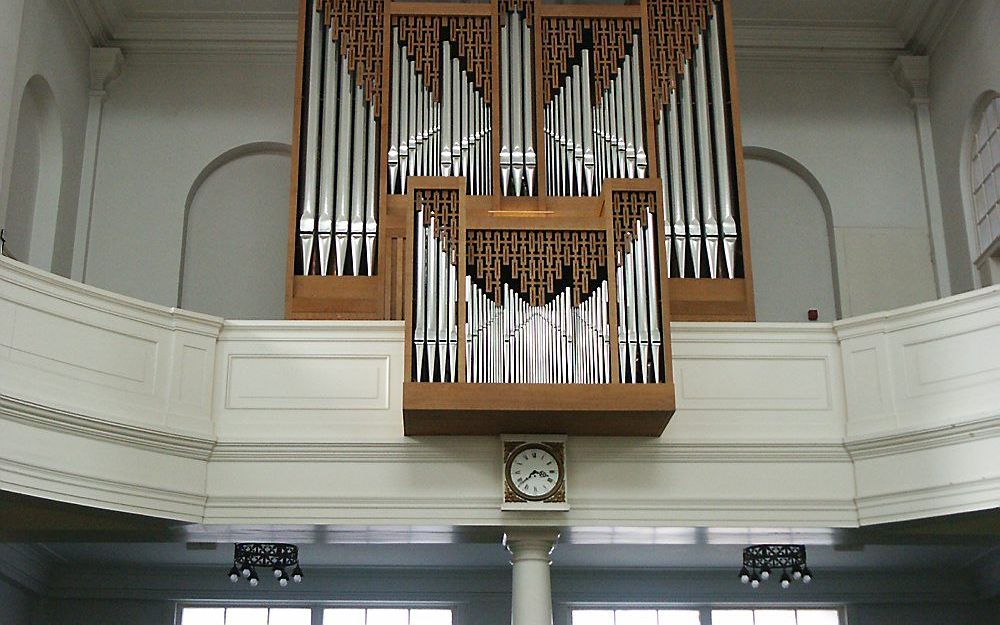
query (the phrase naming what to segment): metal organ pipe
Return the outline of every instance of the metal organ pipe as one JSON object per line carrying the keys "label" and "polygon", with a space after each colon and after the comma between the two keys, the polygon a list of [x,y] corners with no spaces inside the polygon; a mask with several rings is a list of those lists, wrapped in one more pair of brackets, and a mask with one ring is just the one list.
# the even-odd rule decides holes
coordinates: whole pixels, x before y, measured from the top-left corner
{"label": "metal organ pipe", "polygon": [[518,12],[508,12],[500,33],[501,67],[501,119],[502,135],[500,156],[502,192],[506,196],[534,196],[537,167],[537,156],[534,143],[532,32],[524,16]]}
{"label": "metal organ pipe", "polygon": [[649,175],[644,123],[639,36],[633,34],[630,51],[623,57],[616,73],[600,96],[596,105],[593,100],[592,49],[580,49],[579,62],[574,61],[566,71],[558,88],[544,108],[545,115],[543,121],[547,161],[549,165],[547,187],[549,194],[567,196],[593,196],[600,193],[605,180],[612,178],[644,178]]}
{"label": "metal organ pipe", "polygon": [[[317,0],[309,18],[308,63],[303,77],[306,82],[302,144],[304,149],[300,172],[298,239],[302,275],[339,276],[375,275],[378,226],[378,215],[375,192],[379,172],[375,162],[377,134],[376,112],[367,98],[358,69],[353,72],[346,57],[348,53],[325,24],[321,9],[322,2]],[[390,157],[390,178],[395,176],[399,158],[398,152]]]}
{"label": "metal organ pipe", "polygon": [[569,383],[602,384],[610,382],[610,353],[607,348],[610,338],[606,324],[607,282],[603,281],[578,305],[574,304],[572,289],[568,287],[543,306],[535,306],[507,284],[502,285],[500,303],[496,302],[492,293],[487,293],[472,278],[467,276],[466,381],[472,383],[508,383],[553,384]]}
{"label": "metal organ pipe", "polygon": [[717,1],[704,31],[698,34],[690,60],[686,62],[677,86],[661,114],[657,130],[658,152],[661,156],[661,176],[664,180],[664,200],[670,208],[671,218],[665,222],[665,234],[672,263],[671,274],[681,277],[737,278],[736,245],[739,236],[732,174],[733,156],[729,141],[732,131],[728,113],[720,6]]}

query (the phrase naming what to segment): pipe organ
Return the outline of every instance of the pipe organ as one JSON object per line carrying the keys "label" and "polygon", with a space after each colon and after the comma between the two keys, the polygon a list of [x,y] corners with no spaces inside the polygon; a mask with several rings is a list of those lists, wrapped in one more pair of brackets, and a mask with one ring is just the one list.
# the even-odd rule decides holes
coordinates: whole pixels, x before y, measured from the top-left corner
{"label": "pipe organ", "polygon": [[405,319],[404,427],[407,434],[487,434],[527,432],[597,435],[659,436],[674,410],[669,320],[749,320],[754,314],[728,0],[659,0],[578,5],[521,0],[466,3],[383,0],[302,0],[299,83],[287,307],[289,318]]}

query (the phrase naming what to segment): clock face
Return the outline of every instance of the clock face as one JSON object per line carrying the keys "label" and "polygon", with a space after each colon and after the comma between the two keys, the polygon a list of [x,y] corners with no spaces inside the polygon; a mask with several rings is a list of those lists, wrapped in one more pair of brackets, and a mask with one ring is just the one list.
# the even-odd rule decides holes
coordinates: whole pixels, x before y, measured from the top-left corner
{"label": "clock face", "polygon": [[517,448],[509,458],[506,467],[506,478],[510,486],[520,496],[530,501],[542,501],[559,488],[563,479],[563,472],[561,463],[546,446],[539,444],[528,444]]}

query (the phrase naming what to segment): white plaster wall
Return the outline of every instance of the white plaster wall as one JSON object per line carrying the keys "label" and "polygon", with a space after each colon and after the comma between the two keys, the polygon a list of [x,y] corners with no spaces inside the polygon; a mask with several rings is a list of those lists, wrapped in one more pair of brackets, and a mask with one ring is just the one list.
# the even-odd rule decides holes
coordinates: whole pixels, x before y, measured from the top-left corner
{"label": "white plaster wall", "polygon": [[1000,46],[997,42],[997,34],[1000,30],[1000,4],[994,0],[965,0],[931,58],[931,115],[945,223],[945,231],[953,289],[957,293],[977,286],[974,276],[967,226],[967,215],[971,213],[968,174],[969,160],[967,156],[970,129],[978,99],[988,90],[1000,91]]}
{"label": "white plaster wall", "polygon": [[14,154],[4,222],[7,249],[11,255],[24,262],[29,262],[29,254],[38,181],[40,158],[40,123],[38,107],[32,106],[30,96],[22,101],[14,134]]}
{"label": "white plaster wall", "polygon": [[799,162],[814,175],[830,199],[836,243],[842,312],[845,318],[936,299],[935,287],[915,125],[906,94],[895,85],[888,71],[875,73],[777,68],[748,63],[740,72],[740,92],[745,145],[777,150]]}
{"label": "white plaster wall", "polygon": [[[11,102],[9,115],[3,120],[7,127],[3,163],[0,193],[0,222],[3,221],[12,166],[14,143],[13,136],[25,85],[36,74],[43,76],[52,88],[61,124],[63,147],[62,181],[60,185],[52,270],[62,275],[70,275],[84,140],[88,106],[89,68],[89,45],[65,1],[59,0],[34,0],[30,2],[15,2],[13,8],[0,8],[0,29],[10,28],[3,20],[4,11],[11,10],[11,16],[16,20],[18,4],[24,4],[19,34],[16,39],[18,47],[12,83],[7,93],[3,69],[11,58],[0,49],[0,97],[4,98],[3,108]],[[0,36],[0,47],[8,43]]]}
{"label": "white plaster wall", "polygon": [[[294,76],[292,60],[263,64],[253,60],[235,59],[230,63],[168,65],[131,62],[110,89],[99,160],[87,282],[100,287],[164,305],[176,305],[184,203],[198,173],[215,158],[234,147],[261,140],[290,143]],[[741,74],[745,144],[777,150],[802,163],[819,181],[831,201],[838,253],[843,316],[853,316],[934,299],[935,293],[915,126],[906,95],[895,85],[888,72],[873,74],[764,68],[749,65]],[[780,308],[785,304],[762,302],[762,308]]]}
{"label": "white plaster wall", "polygon": [[9,176],[9,172],[5,164],[8,143],[13,143],[13,125],[11,114],[15,99],[16,73],[21,24],[24,0],[6,0],[0,3],[0,223],[4,213],[5,199]]}
{"label": "white plaster wall", "polygon": [[104,111],[104,123],[98,164],[87,271],[87,283],[169,307],[177,304],[185,206],[193,183],[207,165],[227,151],[254,142],[290,143],[294,92],[294,62],[262,63],[234,59],[234,63],[182,64],[127,63],[122,76],[111,85]]}
{"label": "white plaster wall", "polygon": [[782,165],[764,160],[747,158],[748,203],[753,209],[750,213],[751,244],[757,320],[763,322],[799,322],[808,320],[808,309],[817,309],[821,321],[832,321],[837,318],[830,241],[824,209],[816,195],[804,180]]}
{"label": "white plaster wall", "polygon": [[186,221],[182,281],[179,305],[188,310],[231,318],[248,319],[283,319],[285,304],[285,276],[288,247],[288,211],[290,187],[290,159],[288,153],[276,153],[269,144],[248,154],[234,155],[215,170],[194,190]]}

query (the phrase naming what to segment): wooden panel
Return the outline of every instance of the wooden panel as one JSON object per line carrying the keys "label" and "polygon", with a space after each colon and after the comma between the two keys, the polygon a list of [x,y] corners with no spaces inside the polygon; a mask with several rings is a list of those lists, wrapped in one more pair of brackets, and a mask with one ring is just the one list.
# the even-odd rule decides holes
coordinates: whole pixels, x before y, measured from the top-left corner
{"label": "wooden panel", "polygon": [[749,300],[747,296],[748,286],[747,281],[743,279],[718,279],[714,280],[702,279],[687,279],[671,278],[668,283],[670,317],[674,321],[755,321],[752,296]]}
{"label": "wooden panel", "polygon": [[408,436],[439,435],[493,435],[522,432],[587,436],[660,436],[674,412],[674,384],[549,385],[543,384],[446,384],[404,383],[404,433]]}

